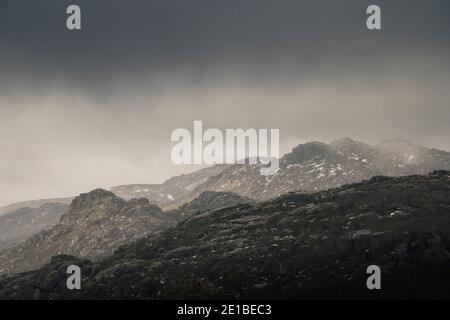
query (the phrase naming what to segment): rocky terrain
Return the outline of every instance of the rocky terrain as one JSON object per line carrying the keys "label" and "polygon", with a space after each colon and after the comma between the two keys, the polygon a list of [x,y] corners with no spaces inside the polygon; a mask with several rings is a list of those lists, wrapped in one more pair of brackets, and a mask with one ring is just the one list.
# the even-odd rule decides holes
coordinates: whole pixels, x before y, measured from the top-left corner
{"label": "rocky terrain", "polygon": [[190,194],[194,189],[205,182],[211,177],[215,176],[227,168],[227,165],[217,165],[196,171],[195,172],[174,177],[167,180],[161,184],[138,184],[117,186],[109,189],[112,192],[123,199],[142,198],[146,198],[151,202],[163,207],[171,204],[175,201]]}
{"label": "rocky terrain", "polygon": [[231,207],[236,205],[252,203],[254,201],[248,198],[244,198],[234,193],[228,192],[224,192],[204,191],[201,195],[190,202],[184,204],[175,210],[170,210],[166,213],[173,216],[176,221],[181,221],[195,214],[201,213],[207,211],[224,208]]}
{"label": "rocky terrain", "polygon": [[36,208],[20,208],[0,216],[0,251],[14,246],[24,241],[31,236],[43,230],[48,229],[55,225],[63,214],[68,210],[69,206],[61,203],[48,203]]}
{"label": "rocky terrain", "polygon": [[[145,198],[126,201],[105,190],[99,189],[75,198],[70,207],[62,204],[48,204],[36,209],[19,209],[17,213],[11,217],[7,215],[0,217],[0,226],[6,231],[1,235],[10,241],[4,243],[9,245],[10,249],[0,254],[0,273],[13,273],[35,269],[49,261],[52,255],[64,253],[96,260],[111,254],[114,249],[123,244],[137,239],[153,232],[163,230],[192,215],[200,212],[252,202],[250,199],[245,199],[233,193],[215,192],[205,192],[197,198],[177,209],[166,212],[162,212],[158,206],[152,204]],[[52,212],[52,215],[61,217],[59,223],[52,228],[29,238],[26,242],[22,240],[28,235],[38,233],[37,228],[46,229],[54,225],[55,217],[45,219],[49,214],[50,207],[61,212]],[[7,237],[11,234],[17,235],[18,231],[22,231],[21,245],[17,245],[17,238]],[[67,214],[61,215],[68,210]]]}
{"label": "rocky terrain", "polygon": [[374,146],[355,141],[349,138],[341,138],[329,144],[318,142],[312,142],[299,145],[280,159],[280,169],[276,175],[270,176],[262,176],[259,172],[261,165],[236,165],[230,166],[217,175],[212,177],[196,188],[189,194],[175,202],[174,206],[177,206],[196,197],[204,191],[228,191],[260,201],[269,199],[291,191],[301,191],[312,192],[334,188],[350,183],[358,182],[377,175],[392,176],[401,176],[417,174],[426,174],[434,170],[450,170],[450,153],[414,145],[407,141],[399,138],[390,140]]}
{"label": "rocky terrain", "polygon": [[[68,206],[74,198],[68,197],[66,198],[44,199],[19,202],[0,208],[0,251],[12,247],[43,230],[58,224],[60,216],[68,209]],[[108,189],[123,199],[128,200],[139,198],[146,198],[151,202],[163,208],[173,203],[177,200],[188,195],[198,186],[203,183],[209,178],[218,174],[228,166],[217,165],[196,171],[192,173],[178,176],[169,179],[161,184],[135,184],[118,186]],[[171,206],[172,210],[178,206]]]}
{"label": "rocky terrain", "polygon": [[70,205],[68,212],[62,215],[58,224],[31,237],[19,245],[0,253],[0,273],[15,273],[35,269],[47,263],[53,255],[62,254],[68,254],[87,258],[95,260],[112,254],[113,250],[121,245],[132,241],[154,232],[164,229],[172,225],[174,221],[157,206],[149,203],[145,198],[126,201],[107,191],[99,189],[75,198]]}
{"label": "rocky terrain", "polygon": [[[312,142],[299,145],[280,159],[280,170],[276,175],[263,177],[260,173],[261,165],[217,165],[186,174],[171,178],[160,184],[134,184],[117,186],[107,189],[125,200],[136,198],[146,198],[152,203],[156,204],[164,210],[171,210],[191,201],[207,191],[232,192],[241,196],[261,201],[267,200],[291,191],[300,191],[313,192],[341,186],[348,183],[358,182],[376,175],[395,176],[402,176],[416,174],[426,174],[435,170],[450,170],[450,153],[415,145],[401,138],[392,139],[375,146],[370,145],[347,138],[342,138],[328,144],[321,142]],[[0,208],[0,214],[23,207],[35,208],[50,202],[70,203],[73,198],[62,198],[22,202]]]}
{"label": "rocky terrain", "polygon": [[[108,190],[114,193],[118,196],[126,200],[138,198],[146,198],[151,202],[160,206],[170,204],[174,201],[188,194],[211,177],[215,176],[227,168],[227,165],[216,165],[214,166],[205,168],[194,172],[173,177],[160,184],[136,184],[122,185],[109,188]],[[54,203],[70,204],[74,197],[64,197],[66,198],[43,199],[26,201],[14,203],[6,206],[0,207],[0,215],[6,214],[18,209],[25,208],[37,208],[45,204]]]}
{"label": "rocky terrain", "polygon": [[[58,256],[42,269],[22,274],[0,276],[0,299],[50,299],[71,298],[80,299],[129,298],[133,299],[260,298],[389,298],[397,299],[416,298],[450,298],[450,279],[448,272],[450,265],[450,171],[436,171],[429,175],[400,177],[375,177],[363,182],[310,194],[298,192],[288,193],[270,201],[239,205],[195,214],[177,225],[157,234],[150,235],[118,249],[115,254],[101,261],[93,262],[68,256]],[[82,290],[67,291],[65,269],[70,264],[79,264],[82,269]],[[370,291],[366,287],[366,267],[372,264],[380,265],[382,272],[382,289]],[[84,207],[76,203],[71,208],[77,212]]]}

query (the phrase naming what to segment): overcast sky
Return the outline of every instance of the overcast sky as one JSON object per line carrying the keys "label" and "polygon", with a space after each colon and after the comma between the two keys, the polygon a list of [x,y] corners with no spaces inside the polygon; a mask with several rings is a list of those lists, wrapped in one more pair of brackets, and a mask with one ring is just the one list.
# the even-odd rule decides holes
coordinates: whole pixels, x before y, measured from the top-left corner
{"label": "overcast sky", "polygon": [[[0,0],[0,205],[22,200],[80,194],[94,188],[133,183],[158,183],[171,176],[196,169],[188,166],[174,166],[170,160],[170,134],[176,127],[192,128],[193,120],[203,120],[205,127],[230,128],[279,128],[283,154],[299,143],[314,140],[330,141],[345,136],[373,144],[395,136],[401,136],[417,144],[450,150],[450,0],[339,1],[303,0],[51,0]],[[378,4],[382,10],[382,31],[367,31],[365,10],[369,4]],[[66,29],[66,7],[76,3],[82,8],[82,30],[74,32]]]}

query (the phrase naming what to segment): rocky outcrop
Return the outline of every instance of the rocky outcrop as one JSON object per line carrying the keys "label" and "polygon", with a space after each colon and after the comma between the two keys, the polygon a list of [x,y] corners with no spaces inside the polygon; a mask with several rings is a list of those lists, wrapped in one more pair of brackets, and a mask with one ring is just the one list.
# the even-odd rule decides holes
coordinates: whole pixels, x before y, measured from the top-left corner
{"label": "rocky outcrop", "polygon": [[66,254],[96,260],[112,254],[113,250],[126,243],[131,242],[153,232],[162,230],[172,225],[174,221],[157,206],[149,203],[148,199],[134,199],[126,201],[105,190],[98,189],[75,198],[72,202],[68,212],[61,216],[59,224],[48,230],[43,231],[33,236],[23,243],[13,248],[0,253],[0,273],[14,273],[36,269],[47,263],[53,255]]}
{"label": "rocky outcrop", "polygon": [[[360,183],[311,194],[289,193],[271,201],[241,205],[208,211],[193,215],[173,228],[144,238],[120,248],[114,255],[99,262],[74,261],[82,267],[83,280],[81,291],[70,291],[65,288],[64,263],[56,261],[39,270],[19,275],[0,277],[0,298],[27,298],[126,299],[265,298],[389,298],[403,299],[416,298],[450,298],[448,270],[450,259],[450,172],[441,171],[425,176],[412,176],[396,178],[376,177]],[[373,264],[380,266],[382,273],[382,290],[366,290],[366,267]]]}

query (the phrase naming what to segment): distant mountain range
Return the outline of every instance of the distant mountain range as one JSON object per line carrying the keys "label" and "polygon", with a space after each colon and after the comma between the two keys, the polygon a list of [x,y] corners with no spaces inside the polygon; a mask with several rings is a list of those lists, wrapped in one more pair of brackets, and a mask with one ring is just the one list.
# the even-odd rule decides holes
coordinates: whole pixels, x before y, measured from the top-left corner
{"label": "distant mountain range", "polygon": [[[376,175],[397,176],[416,174],[426,174],[434,170],[450,170],[450,152],[418,146],[400,138],[392,139],[375,146],[370,145],[347,138],[341,138],[328,144],[321,142],[311,142],[299,145],[280,159],[280,171],[274,176],[262,176],[259,172],[261,165],[217,165],[199,170],[195,172],[174,177],[167,180],[161,184],[134,184],[117,186],[107,189],[125,200],[136,198],[145,198],[164,209],[175,209],[181,205],[190,201],[207,191],[232,192],[256,200],[266,200],[290,191],[303,191],[308,192],[328,189],[364,180]],[[22,207],[36,208],[47,203],[70,203],[73,197],[38,200],[17,203],[0,208],[0,215]]]}
{"label": "distant mountain range", "polygon": [[[154,233],[121,247],[111,256],[99,262],[63,255],[53,257],[48,265],[38,270],[16,275],[0,275],[0,299],[241,299],[296,298],[315,299],[319,298],[412,299],[450,299],[448,268],[450,261],[450,171],[436,171],[431,174],[392,178],[378,176],[363,182],[313,193],[291,192],[269,201],[241,204],[194,214],[173,227]],[[133,214],[136,207],[103,192],[99,195],[110,197],[108,201],[97,199],[94,208],[100,208],[107,219],[115,217],[118,212]],[[71,264],[78,264],[82,270],[82,290],[67,290],[65,269]],[[366,290],[366,267],[374,264],[380,266],[382,273],[382,290]],[[93,204],[82,197],[72,203],[71,210],[62,223],[83,214],[91,214]],[[312,154],[317,154],[317,148],[330,151],[331,146],[312,144]],[[109,206],[130,209],[109,212]],[[293,162],[307,163],[307,158]],[[326,152],[324,159],[330,159],[331,155]],[[84,243],[89,249],[91,240]],[[96,193],[86,196],[97,198]],[[94,227],[101,230],[102,223]],[[359,160],[350,159],[351,164]],[[143,208],[151,205],[142,203]],[[362,156],[355,152],[354,157]]]}
{"label": "distant mountain range", "polygon": [[160,184],[139,184],[125,185],[113,187],[108,190],[114,193],[118,196],[124,199],[142,198],[146,198],[151,202],[161,207],[167,206],[175,201],[188,195],[196,188],[206,182],[210,178],[222,172],[227,166],[225,165],[217,165],[196,171],[192,173],[182,175],[171,178]]}
{"label": "distant mountain range", "polygon": [[[68,209],[74,197],[67,197],[65,198],[43,199],[20,202],[0,208],[0,251],[11,248],[22,242],[29,237],[58,224],[60,218]],[[179,176],[169,179],[161,184],[139,184],[118,186],[108,189],[127,201],[136,198],[146,198],[152,203],[162,207],[171,203],[174,201],[186,196],[199,185],[203,183],[209,178],[219,173],[227,167],[218,165],[210,168],[206,168],[192,173]]]}
{"label": "distant mountain range", "polygon": [[18,209],[28,208],[31,209],[35,209],[47,204],[52,203],[66,204],[70,204],[73,199],[73,197],[65,197],[63,198],[41,199],[35,200],[25,201],[13,203],[9,205],[1,207],[0,208],[0,216],[9,213],[11,213]]}
{"label": "distant mountain range", "polygon": [[191,193],[175,201],[171,206],[176,207],[196,197],[206,191],[229,191],[258,201],[270,199],[290,191],[297,191],[312,192],[341,186],[347,184],[361,181],[377,175],[392,176],[400,176],[418,174],[426,174],[434,170],[450,170],[450,153],[414,145],[403,139],[393,139],[374,146],[355,141],[349,138],[341,138],[329,144],[318,142],[312,142],[299,145],[280,159],[280,171],[274,176],[264,176],[259,173],[261,165],[231,165],[195,188]]}
{"label": "distant mountain range", "polygon": [[[225,169],[228,165],[217,165],[192,172],[194,173],[185,174],[171,178],[160,184],[137,184],[121,185],[109,188],[108,190],[114,193],[118,196],[126,200],[137,198],[146,198],[151,202],[159,206],[163,207],[187,195],[198,186],[205,182],[211,177],[217,175]],[[70,204],[74,197],[63,197],[65,198],[42,199],[19,202],[8,205],[0,208],[0,216],[4,214],[10,213],[17,209],[25,208],[29,208],[33,209],[49,203],[55,203]]]}
{"label": "distant mountain range", "polygon": [[[238,196],[245,201],[264,201],[292,191],[312,192],[334,188],[351,183],[359,182],[374,176],[399,176],[415,174],[426,174],[434,170],[450,170],[450,153],[414,145],[403,139],[392,139],[375,146],[355,141],[349,138],[341,138],[329,144],[318,142],[312,142],[299,145],[280,159],[280,170],[275,176],[262,176],[259,172],[261,165],[216,165],[191,173],[171,178],[161,184],[146,184],[124,185],[108,189],[122,199],[146,198],[151,203],[158,205],[161,209],[172,213],[181,208],[186,211],[186,216],[195,212],[194,208],[199,202],[203,208],[209,202],[208,191],[220,192],[224,195],[230,193]],[[67,206],[74,198],[65,198],[27,201],[0,208],[0,240],[0,251],[11,248],[29,237],[58,224],[60,216],[67,211]],[[47,257],[43,260],[36,257],[36,265],[40,265]],[[179,222],[181,215],[175,215],[170,217]],[[231,198],[223,196],[227,201]],[[56,253],[56,249],[48,252]],[[214,196],[215,202],[219,198]]]}
{"label": "distant mountain range", "polygon": [[13,210],[9,213],[0,216],[0,251],[14,246],[24,241],[31,236],[41,231],[49,228],[55,225],[63,214],[67,211],[69,207],[67,204],[50,202],[42,205],[36,208],[32,208],[26,207]]}

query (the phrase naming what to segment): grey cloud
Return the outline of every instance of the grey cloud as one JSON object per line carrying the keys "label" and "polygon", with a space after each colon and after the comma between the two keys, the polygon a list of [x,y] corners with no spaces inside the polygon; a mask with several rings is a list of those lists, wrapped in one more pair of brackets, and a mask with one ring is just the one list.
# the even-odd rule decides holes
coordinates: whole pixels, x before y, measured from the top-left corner
{"label": "grey cloud", "polygon": [[[173,166],[169,160],[171,144],[169,138],[172,130],[181,127],[191,128],[193,120],[203,120],[206,126],[220,128],[280,128],[283,153],[301,142],[312,140],[329,141],[344,135],[374,144],[394,136],[402,136],[417,143],[449,150],[450,123],[450,50],[448,36],[450,29],[450,2],[446,0],[347,1],[301,0],[74,0],[0,0],[0,204],[33,198],[73,195],[97,187],[139,182],[158,183],[171,176],[197,168]],[[71,33],[65,29],[65,8],[74,2],[82,7],[83,31]],[[365,8],[374,2],[382,7],[382,32],[370,32],[365,27]]]}
{"label": "grey cloud", "polygon": [[364,0],[331,1],[317,0],[300,1],[296,0],[212,0],[133,0],[129,1],[115,0],[77,1],[83,12],[83,31],[71,33],[65,29],[65,8],[74,1],[62,0],[31,1],[17,0],[1,0],[0,23],[0,53],[2,73],[0,79],[1,87],[23,82],[36,87],[64,84],[97,94],[103,89],[108,95],[120,83],[157,83],[160,76],[175,77],[197,82],[209,81],[208,77],[213,71],[234,70],[240,76],[252,79],[270,75],[274,72],[284,76],[303,77],[314,74],[321,65],[332,76],[342,70],[381,69],[390,60],[415,54],[422,60],[431,52],[442,51],[448,56],[448,33],[450,25],[450,3],[444,0],[417,1],[375,1],[383,10],[383,32],[369,32],[365,27],[365,7],[375,2]]}

